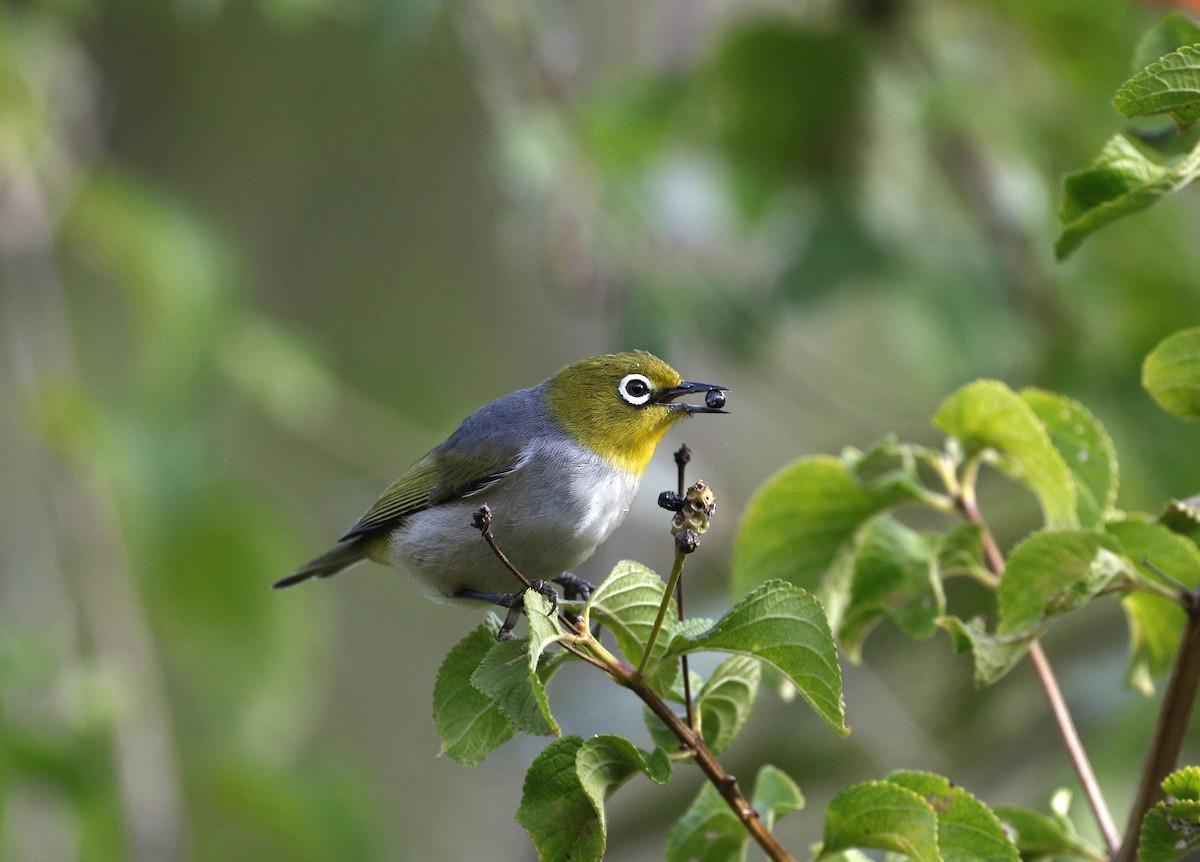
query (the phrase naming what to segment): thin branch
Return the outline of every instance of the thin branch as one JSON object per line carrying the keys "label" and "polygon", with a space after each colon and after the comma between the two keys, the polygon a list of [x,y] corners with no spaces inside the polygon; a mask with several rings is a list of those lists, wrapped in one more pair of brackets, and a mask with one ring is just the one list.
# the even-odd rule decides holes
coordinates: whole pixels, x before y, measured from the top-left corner
{"label": "thin branch", "polygon": [[[1029,648],[1029,656],[1042,687],[1070,758],[1110,854],[1116,854],[1121,845],[1121,838],[1094,772],[1054,673],[1039,642],[1034,641]],[[999,577],[1003,576],[1005,568],[1004,558],[977,505],[972,491],[974,483],[965,483],[958,497],[959,506],[965,518],[980,527],[982,543],[988,566]]]}
{"label": "thin branch", "polygon": [[1186,590],[1183,594],[1187,620],[1159,711],[1156,726],[1145,761],[1137,795],[1131,809],[1124,842],[1115,855],[1116,862],[1136,862],[1141,823],[1147,812],[1163,798],[1161,783],[1176,767],[1200,689],[1200,593]]}
{"label": "thin branch", "polygon": [[772,862],[795,862],[794,857],[790,855],[766,825],[742,792],[735,777],[726,771],[707,747],[699,733],[689,726],[636,674],[625,675],[623,684],[637,695],[680,741],[683,746],[694,754],[695,761],[728,804],[735,814]]}
{"label": "thin branch", "polygon": [[[698,727],[693,710],[693,703],[691,691],[689,659],[687,654],[680,656],[680,661],[684,695],[684,701],[688,726],[694,729]],[[683,442],[680,447],[674,454],[674,459],[677,466],[677,496],[682,500],[685,494],[685,478],[686,468],[691,459],[691,449]],[[684,582],[680,577],[676,583],[675,590],[678,620],[682,622],[685,618],[684,595]]]}

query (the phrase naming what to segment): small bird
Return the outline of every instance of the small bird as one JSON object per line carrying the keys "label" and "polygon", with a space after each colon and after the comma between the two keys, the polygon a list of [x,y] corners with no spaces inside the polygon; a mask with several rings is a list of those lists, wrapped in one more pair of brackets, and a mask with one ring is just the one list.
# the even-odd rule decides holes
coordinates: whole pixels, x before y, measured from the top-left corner
{"label": "small bird", "polygon": [[[473,513],[485,502],[492,512],[492,531],[499,548],[529,581],[559,581],[569,588],[578,582],[568,571],[587,559],[625,518],[658,442],[677,421],[693,413],[724,413],[726,387],[685,381],[669,364],[646,351],[597,356],[571,364],[538,385],[503,396],[466,418],[448,439],[414,463],[341,538],[335,547],[274,584],[277,589],[338,573],[368,558],[410,574],[434,601],[473,599],[511,607],[519,593],[517,580],[472,527]],[[704,405],[675,400],[704,393]]]}

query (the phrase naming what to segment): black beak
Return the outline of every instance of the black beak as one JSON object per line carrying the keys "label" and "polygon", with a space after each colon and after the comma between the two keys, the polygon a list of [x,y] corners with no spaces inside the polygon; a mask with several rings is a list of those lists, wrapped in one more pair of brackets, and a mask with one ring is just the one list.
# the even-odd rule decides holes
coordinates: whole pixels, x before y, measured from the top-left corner
{"label": "black beak", "polygon": [[[653,399],[654,403],[661,404],[667,404],[674,412],[695,413],[727,413],[722,409],[726,402],[727,387],[712,384],[691,382],[684,382],[674,388],[657,393]],[[673,402],[678,397],[704,393],[704,405]]]}

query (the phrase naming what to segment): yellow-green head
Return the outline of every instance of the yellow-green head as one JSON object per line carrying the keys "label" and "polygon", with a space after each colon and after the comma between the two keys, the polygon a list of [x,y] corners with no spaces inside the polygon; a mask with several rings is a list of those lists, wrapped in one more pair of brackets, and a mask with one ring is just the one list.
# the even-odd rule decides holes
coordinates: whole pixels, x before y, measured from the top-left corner
{"label": "yellow-green head", "polygon": [[[579,442],[605,457],[623,469],[640,476],[644,471],[658,443],[675,422],[694,412],[721,413],[726,387],[709,384],[687,382],[666,362],[644,350],[599,356],[579,361],[564,368],[546,382],[547,405],[553,417],[566,432]],[[680,396],[705,393],[705,404],[699,405],[676,401]]]}

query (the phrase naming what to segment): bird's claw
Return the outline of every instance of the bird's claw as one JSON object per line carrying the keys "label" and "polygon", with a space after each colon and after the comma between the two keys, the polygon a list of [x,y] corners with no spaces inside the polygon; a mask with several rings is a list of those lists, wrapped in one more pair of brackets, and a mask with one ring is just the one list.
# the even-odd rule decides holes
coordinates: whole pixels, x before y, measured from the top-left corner
{"label": "bird's claw", "polygon": [[577,576],[570,572],[565,572],[552,580],[552,581],[562,587],[564,598],[571,600],[588,601],[596,588],[592,583]]}
{"label": "bird's claw", "polygon": [[551,583],[540,579],[536,579],[530,583],[528,590],[518,593],[506,594],[496,603],[508,608],[508,612],[503,623],[497,633],[497,641],[503,641],[509,639],[521,615],[526,611],[524,597],[526,592],[531,590],[543,596],[551,605],[548,617],[558,610],[559,594]]}

